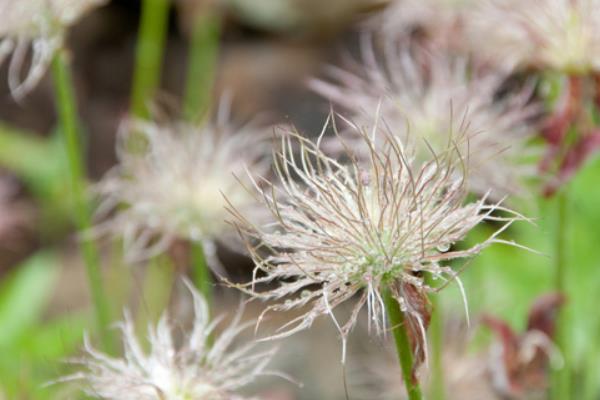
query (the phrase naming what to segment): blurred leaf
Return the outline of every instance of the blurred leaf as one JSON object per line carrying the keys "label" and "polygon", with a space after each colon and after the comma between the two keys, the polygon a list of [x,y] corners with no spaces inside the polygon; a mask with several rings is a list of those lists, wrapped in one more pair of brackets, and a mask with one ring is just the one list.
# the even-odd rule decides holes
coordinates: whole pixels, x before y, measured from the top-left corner
{"label": "blurred leaf", "polygon": [[42,312],[51,293],[58,274],[57,258],[54,253],[44,251],[36,254],[30,258],[23,264],[16,268],[12,276],[1,285],[0,290],[0,337],[0,347],[11,347],[16,339],[35,326]]}
{"label": "blurred leaf", "polygon": [[59,181],[65,166],[64,161],[64,152],[60,143],[53,139],[44,139],[31,133],[19,131],[4,124],[0,124],[0,164],[12,171],[27,182],[33,190],[39,193],[48,193]]}
{"label": "blurred leaf", "polygon": [[152,259],[146,267],[140,301],[140,306],[136,320],[136,325],[140,331],[144,331],[148,324],[154,324],[160,317],[168,305],[169,299],[173,285],[174,278],[174,266],[172,261],[165,254]]}
{"label": "blurred leaf", "polygon": [[85,316],[67,316],[38,325],[36,329],[32,329],[22,336],[11,347],[4,350],[4,356],[0,361],[0,371],[1,381],[7,390],[12,393],[28,393],[25,398],[45,398],[54,399],[53,392],[61,389],[56,387],[44,388],[42,386],[66,374],[68,364],[64,361],[81,345],[85,327],[90,323]]}
{"label": "blurred leaf", "polygon": [[8,169],[23,180],[36,198],[41,209],[41,217],[40,232],[45,239],[55,239],[67,231],[69,222],[72,212],[72,200],[70,196],[65,196],[69,189],[65,179],[67,166],[64,146],[59,135],[55,134],[45,139],[28,132],[21,131],[0,123],[0,165]]}
{"label": "blurred leaf", "polygon": [[38,329],[30,331],[29,334],[23,337],[20,342],[21,350],[27,354],[31,360],[56,359],[64,357],[70,354],[81,345],[85,329],[89,326],[90,322],[87,317],[69,315],[69,316],[58,318],[42,325]]}

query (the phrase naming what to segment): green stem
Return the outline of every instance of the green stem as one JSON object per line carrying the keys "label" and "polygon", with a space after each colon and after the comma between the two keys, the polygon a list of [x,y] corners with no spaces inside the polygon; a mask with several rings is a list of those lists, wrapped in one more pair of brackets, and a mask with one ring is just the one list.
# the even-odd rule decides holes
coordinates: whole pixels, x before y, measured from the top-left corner
{"label": "green stem", "polygon": [[384,294],[384,299],[392,332],[395,342],[397,352],[404,382],[407,390],[409,400],[421,400],[422,396],[417,379],[413,375],[413,356],[406,328],[404,314],[401,310],[397,301],[392,295],[390,290],[386,290]]}
{"label": "green stem", "polygon": [[[555,253],[554,257],[555,279],[554,283],[556,291],[565,294],[567,293],[567,274],[568,222],[568,186],[564,186],[556,195],[557,212],[556,216],[555,237],[554,249]],[[556,343],[563,356],[564,362],[563,368],[555,373],[553,396],[556,399],[566,399],[570,398],[570,375],[569,354],[567,333],[568,321],[567,323],[566,307],[559,311],[556,327]]]}
{"label": "green stem", "polygon": [[205,13],[200,13],[196,18],[191,38],[183,109],[185,119],[192,122],[196,123],[200,122],[207,112],[209,108],[215,73],[215,67],[218,54],[220,29],[219,24],[219,18],[212,10],[208,9]]}
{"label": "green stem", "polygon": [[[53,60],[52,68],[59,118],[61,126],[60,132],[65,145],[68,162],[68,175],[74,207],[75,221],[79,231],[89,231],[92,226],[91,212],[86,193],[86,180],[85,165],[81,142],[74,89],[65,51],[59,51]],[[81,241],[81,248],[85,263],[94,306],[98,328],[104,346],[107,350],[110,345],[110,339],[106,329],[109,322],[109,313],[108,302],[104,292],[100,268],[100,257],[94,241],[84,237]]]}
{"label": "green stem", "polygon": [[568,217],[567,213],[568,205],[568,198],[567,189],[565,186],[557,195],[557,221],[555,241],[555,289],[563,293],[566,289],[566,265],[567,261],[566,257],[567,237],[567,225]]}
{"label": "green stem", "polygon": [[142,5],[142,12],[138,36],[131,102],[131,112],[135,117],[145,118],[149,116],[148,104],[153,98],[160,83],[161,67],[163,53],[167,30],[169,5],[169,0],[143,0]]}
{"label": "green stem", "polygon": [[445,400],[445,388],[443,364],[443,339],[444,334],[443,319],[443,314],[441,308],[441,303],[439,300],[439,294],[433,294],[430,298],[433,310],[429,327],[431,349],[430,353],[431,367],[431,379],[430,394],[432,400]]}
{"label": "green stem", "polygon": [[210,304],[212,299],[212,280],[210,270],[207,263],[203,247],[201,243],[192,243],[191,247],[192,269],[194,282],[200,293],[202,293],[208,303]]}

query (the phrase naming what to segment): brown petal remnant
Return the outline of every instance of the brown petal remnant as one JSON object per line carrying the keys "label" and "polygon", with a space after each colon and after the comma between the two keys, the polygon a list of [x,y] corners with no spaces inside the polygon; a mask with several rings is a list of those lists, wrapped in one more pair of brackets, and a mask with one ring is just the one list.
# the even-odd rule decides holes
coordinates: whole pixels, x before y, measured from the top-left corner
{"label": "brown petal remnant", "polygon": [[[585,105],[588,103],[596,105],[596,101],[600,93],[600,86],[590,85],[593,93],[589,94],[585,89],[591,78],[573,75],[567,77],[563,97],[553,114],[549,116],[542,130],[542,136],[547,145],[546,153],[538,166],[541,172],[548,173],[550,177],[544,188],[544,195],[549,198],[563,185],[569,181],[591,156],[597,152],[600,147],[600,130],[588,115]],[[592,82],[597,82],[595,77]],[[574,135],[569,133],[574,130]]]}
{"label": "brown petal remnant", "polygon": [[518,335],[506,322],[491,316],[484,316],[482,322],[496,334],[498,341],[497,345],[493,348],[490,370],[492,383],[497,392],[508,399],[529,399],[532,394],[542,392],[548,387],[548,372],[550,365],[558,357],[558,351],[553,343],[556,318],[557,313],[565,301],[565,297],[559,293],[549,293],[538,298],[531,307],[525,332]]}
{"label": "brown petal remnant", "polygon": [[[493,215],[496,210],[505,209],[498,204],[488,204],[485,199],[465,204],[468,191],[465,178],[466,166],[455,146],[433,156],[430,161],[420,163],[386,127],[376,121],[367,132],[355,125],[350,125],[368,151],[367,162],[359,159],[345,142],[345,161],[338,161],[329,157],[320,149],[321,137],[315,143],[293,131],[283,137],[281,148],[275,156],[275,167],[279,180],[278,184],[268,182],[261,188],[256,186],[259,196],[277,223],[261,226],[251,223],[242,213],[232,207],[235,223],[246,241],[256,265],[253,281],[235,286],[256,298],[276,301],[264,310],[287,311],[300,308],[305,310],[301,315],[288,321],[273,338],[281,338],[310,327],[317,316],[327,315],[331,317],[345,343],[361,309],[367,309],[370,330],[384,334],[389,328],[382,294],[386,289],[390,291],[409,321],[409,333],[416,359],[423,360],[426,356],[426,333],[430,312],[426,294],[440,290],[452,281],[460,284],[457,271],[447,265],[450,260],[469,259],[494,242],[508,243],[497,236],[510,225],[523,217],[508,211],[506,218]],[[499,231],[483,242],[461,250],[452,248],[452,244],[463,240],[471,229],[485,220],[500,221]],[[337,305],[357,300],[350,317],[345,323],[339,323],[334,313]],[[425,274],[433,276],[433,286],[425,281]]]}
{"label": "brown petal remnant", "polygon": [[[413,355],[414,363],[412,373],[413,381],[417,382],[417,370],[427,358],[427,344],[423,337],[429,326],[431,318],[432,308],[428,297],[424,291],[410,284],[401,284],[401,294],[414,309],[414,313],[407,313],[405,320],[408,325],[407,331]],[[418,314],[419,318],[414,317]]]}

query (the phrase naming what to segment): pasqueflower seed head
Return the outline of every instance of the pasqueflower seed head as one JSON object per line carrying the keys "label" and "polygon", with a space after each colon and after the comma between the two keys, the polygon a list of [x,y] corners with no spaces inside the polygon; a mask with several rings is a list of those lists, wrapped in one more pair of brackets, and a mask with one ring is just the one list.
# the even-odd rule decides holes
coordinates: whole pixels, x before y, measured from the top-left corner
{"label": "pasqueflower seed head", "polygon": [[535,167],[530,161],[532,153],[525,145],[535,131],[533,125],[534,117],[538,112],[538,107],[530,102],[531,89],[526,88],[510,96],[499,97],[498,94],[506,78],[504,74],[489,71],[480,73],[463,57],[452,57],[445,53],[429,53],[414,51],[389,43],[380,62],[369,43],[364,46],[364,62],[353,72],[331,67],[329,81],[319,80],[312,81],[312,87],[320,94],[351,112],[355,121],[368,126],[373,119],[373,115],[379,113],[386,124],[394,127],[393,132],[404,142],[416,144],[421,148],[417,153],[423,160],[430,156],[429,145],[437,152],[443,151],[453,139],[460,147],[460,153],[469,159],[470,170],[469,179],[470,191],[482,196],[491,190],[492,199],[497,200],[509,194],[522,193],[523,178],[534,177]]}
{"label": "pasqueflower seed head", "polygon": [[487,0],[480,3],[469,21],[470,38],[476,52],[506,68],[525,68],[529,67],[555,70],[560,72],[582,74],[600,71],[600,0],[542,0],[530,1],[508,0]]}
{"label": "pasqueflower seed head", "polygon": [[415,32],[421,32],[431,41],[436,44],[458,45],[462,38],[462,28],[466,11],[477,1],[471,0],[395,0],[379,15],[374,18],[372,24],[388,38],[395,39],[406,37]]}
{"label": "pasqueflower seed head", "polygon": [[[375,125],[370,133],[356,130],[369,152],[368,163],[359,162],[351,149],[344,155],[349,161],[346,165],[329,157],[313,142],[292,132],[283,139],[281,150],[274,160],[279,183],[267,184],[263,190],[257,187],[265,205],[277,221],[276,225],[258,226],[250,222],[238,211],[232,210],[241,233],[248,238],[249,249],[256,264],[254,279],[249,284],[236,286],[257,298],[279,301],[264,310],[286,311],[297,308],[307,308],[306,312],[285,324],[274,338],[284,337],[311,326],[315,318],[321,315],[331,315],[344,340],[355,323],[360,310],[366,305],[370,324],[379,332],[386,331],[386,317],[382,294],[386,290],[390,290],[409,320],[409,326],[416,341],[415,351],[423,351],[428,310],[426,293],[437,290],[448,282],[457,280],[458,273],[447,265],[446,261],[471,257],[493,242],[503,241],[496,235],[472,247],[455,250],[451,245],[462,240],[473,227],[485,220],[498,219],[503,221],[499,233],[518,217],[499,218],[491,215],[500,205],[487,205],[485,199],[464,205],[467,192],[466,182],[455,170],[462,167],[450,153],[456,149],[435,155],[430,162],[419,163],[407,153],[395,136]],[[349,321],[339,325],[333,312],[336,307],[357,298]],[[441,285],[437,288],[425,283],[424,273],[432,274]],[[276,288],[261,290],[260,283],[276,283]]]}
{"label": "pasqueflower seed head", "polygon": [[122,358],[113,357],[94,349],[86,337],[84,357],[74,362],[82,366],[82,370],[60,381],[82,381],[87,394],[94,398],[113,400],[243,400],[236,392],[259,377],[270,374],[265,368],[276,351],[272,349],[255,352],[256,341],[245,344],[236,344],[238,335],[255,322],[241,323],[242,309],[237,313],[228,327],[217,337],[214,332],[221,319],[210,321],[208,308],[205,299],[188,283],[193,299],[195,316],[193,327],[180,346],[176,345],[171,322],[165,312],[156,326],[148,326],[149,351],[145,351],[134,331],[134,323],[127,314],[120,326],[123,338],[124,354]]}
{"label": "pasqueflower seed head", "polygon": [[[237,237],[226,222],[227,217],[225,197],[233,204],[253,216],[257,216],[254,197],[238,182],[247,180],[247,170],[261,175],[268,167],[269,146],[265,146],[266,132],[251,124],[235,128],[220,118],[220,121],[198,127],[185,123],[159,123],[139,120],[129,121],[122,127],[117,151],[119,163],[113,170],[109,171],[96,188],[101,200],[98,212],[99,217],[109,216],[95,227],[96,234],[112,234],[123,238],[126,255],[129,261],[143,260],[165,251],[175,239],[183,239],[204,244],[207,252],[214,247],[214,240],[231,234],[233,240],[223,240],[230,245]],[[132,150],[131,140],[142,138],[145,143],[143,150]]]}
{"label": "pasqueflower seed head", "polygon": [[[12,95],[17,99],[21,98],[37,84],[43,76],[55,53],[63,45],[66,29],[78,21],[89,9],[104,4],[108,0],[0,0],[0,64],[11,55],[8,80]],[[26,64],[26,56],[30,47],[32,53],[30,62]],[[28,70],[24,72],[25,65],[29,65]]]}

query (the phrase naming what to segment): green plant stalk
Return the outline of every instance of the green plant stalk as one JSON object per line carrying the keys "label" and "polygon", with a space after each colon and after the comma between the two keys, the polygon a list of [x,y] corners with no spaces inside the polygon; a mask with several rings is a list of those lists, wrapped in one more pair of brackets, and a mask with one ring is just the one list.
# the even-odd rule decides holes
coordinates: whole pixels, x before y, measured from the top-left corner
{"label": "green plant stalk", "polygon": [[[555,290],[567,295],[567,283],[568,262],[567,258],[568,238],[568,186],[564,186],[556,195],[556,216],[554,253],[554,269],[555,277],[554,282]],[[567,334],[567,329],[569,325],[566,320],[567,316],[565,307],[559,311],[556,327],[556,343],[563,356],[564,362],[563,368],[555,372],[554,380],[553,395],[554,399],[561,400],[570,398],[570,358]]]}
{"label": "green plant stalk", "polygon": [[143,0],[141,17],[137,43],[135,64],[133,76],[133,84],[131,98],[131,111],[134,116],[146,119],[149,115],[148,104],[154,97],[160,82],[162,60],[167,31],[169,4],[169,0]]}
{"label": "green plant stalk", "polygon": [[[79,231],[89,231],[92,226],[91,212],[86,193],[87,184],[84,163],[74,90],[65,51],[59,51],[55,56],[52,63],[52,70],[55,87],[55,92],[62,137],[65,146],[68,163],[68,176],[73,200],[75,221]],[[93,301],[98,328],[101,340],[105,349],[110,349],[110,339],[107,327],[110,320],[108,302],[104,292],[100,267],[100,257],[94,241],[84,237],[81,241],[81,247]]]}
{"label": "green plant stalk", "polygon": [[443,342],[444,338],[443,315],[441,308],[441,304],[438,293],[430,296],[430,300],[433,310],[429,327],[429,336],[431,347],[430,351],[431,371],[430,398],[433,400],[445,400],[445,388],[443,364]]}
{"label": "green plant stalk", "polygon": [[183,110],[185,119],[193,123],[200,123],[209,110],[210,104],[211,94],[213,87],[215,75],[215,68],[217,60],[219,44],[220,24],[219,17],[209,9],[204,13],[200,13],[196,18],[192,34],[189,50],[186,83]]}
{"label": "green plant stalk", "polygon": [[[201,123],[210,107],[211,92],[213,87],[220,29],[218,16],[208,7],[204,12],[199,12],[195,19],[190,43],[188,61],[185,94],[184,93],[183,115],[186,120],[194,124]],[[195,285],[209,303],[212,303],[212,284],[210,270],[207,264],[204,249],[202,243],[191,242],[191,248],[192,272]]]}
{"label": "green plant stalk", "polygon": [[396,299],[392,296],[391,292],[388,288],[384,294],[384,300],[391,328],[395,343],[403,378],[408,395],[409,400],[421,400],[422,398],[420,387],[416,379],[413,379],[413,358],[412,351],[407,333],[404,315]]}
{"label": "green plant stalk", "polygon": [[206,259],[202,243],[191,243],[191,255],[193,279],[196,286],[203,295],[209,304],[212,302],[212,280],[209,268]]}

